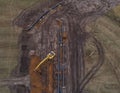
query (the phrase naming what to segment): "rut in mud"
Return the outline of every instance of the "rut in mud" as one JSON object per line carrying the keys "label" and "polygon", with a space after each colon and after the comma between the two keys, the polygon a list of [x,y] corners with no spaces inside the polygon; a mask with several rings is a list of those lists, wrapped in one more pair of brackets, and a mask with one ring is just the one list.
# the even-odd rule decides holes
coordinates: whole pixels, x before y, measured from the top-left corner
{"label": "rut in mud", "polygon": [[[85,87],[100,68],[102,65],[104,61],[104,53],[103,48],[101,44],[92,34],[87,32],[85,28],[87,24],[94,20],[99,16],[115,5],[120,2],[119,0],[115,1],[109,0],[79,0],[81,1],[75,0],[68,0],[64,1],[59,0],[60,2],[53,0],[53,2],[45,3],[42,5],[42,3],[40,8],[40,6],[36,6],[30,9],[28,9],[24,11],[15,19],[14,23],[20,27],[24,28],[23,29],[22,33],[20,34],[19,43],[19,47],[21,52],[20,54],[19,63],[16,69],[14,70],[13,75],[16,77],[23,77],[27,75],[28,75],[29,59],[29,52],[30,50],[34,50],[36,51],[36,55],[40,56],[40,58],[44,58],[48,52],[52,50],[56,51],[58,48],[58,30],[60,29],[56,24],[56,20],[62,20],[64,23],[63,27],[67,34],[67,39],[64,45],[65,53],[64,51],[65,69],[67,70],[67,74],[65,74],[65,83],[66,93],[84,93],[84,91],[83,91]],[[85,45],[91,38],[91,41],[94,45],[97,51],[98,58],[94,64],[88,72],[85,71],[85,65],[86,67],[85,61],[85,57],[84,52],[86,51],[85,49]],[[11,88],[11,93],[28,93],[29,91],[28,86],[30,83],[29,79],[26,79],[27,83],[27,84],[22,83],[11,84],[11,85],[8,83],[9,86],[13,86]],[[46,12],[46,8],[44,5],[48,5],[47,10],[51,10],[50,9],[50,7],[56,7],[56,5],[61,5],[60,9],[55,10],[55,12],[53,13],[48,14],[48,12],[50,11]],[[55,63],[58,59],[57,55],[54,60],[54,72],[55,74],[57,64]],[[40,18],[41,18],[41,20],[44,16],[44,18],[41,24],[35,24],[38,23]],[[54,93],[58,93],[56,92],[56,85],[55,83],[54,89]],[[42,77],[46,78],[46,75]]]}

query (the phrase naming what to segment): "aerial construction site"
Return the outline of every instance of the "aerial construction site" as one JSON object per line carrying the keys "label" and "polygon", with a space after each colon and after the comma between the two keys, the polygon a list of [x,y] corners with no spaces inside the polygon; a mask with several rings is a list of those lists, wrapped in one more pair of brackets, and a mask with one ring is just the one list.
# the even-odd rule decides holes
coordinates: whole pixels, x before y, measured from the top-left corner
{"label": "aerial construction site", "polygon": [[18,37],[18,42],[19,56],[17,64],[12,71],[10,77],[5,79],[0,80],[2,86],[9,86],[11,93],[92,93],[85,89],[88,84],[94,77],[103,65],[104,64],[105,54],[104,48],[101,42],[92,32],[87,29],[87,26],[92,24],[93,20],[94,21],[120,2],[119,0],[113,1],[115,0],[47,0],[29,7],[21,11],[18,15],[13,21],[13,25],[19,27],[21,30]]}

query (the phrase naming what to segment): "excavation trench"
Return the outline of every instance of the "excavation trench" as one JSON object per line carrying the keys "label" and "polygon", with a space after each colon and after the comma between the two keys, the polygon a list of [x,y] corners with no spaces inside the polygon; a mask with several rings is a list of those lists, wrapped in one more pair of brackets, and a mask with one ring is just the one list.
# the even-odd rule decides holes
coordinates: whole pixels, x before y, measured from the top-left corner
{"label": "excavation trench", "polygon": [[[85,28],[87,24],[88,23],[92,21],[102,14],[108,9],[114,6],[117,3],[110,4],[110,6],[107,6],[108,3],[104,1],[97,0],[93,0],[94,2],[93,3],[89,2],[89,0],[79,2],[79,1],[74,2],[67,1],[58,2],[55,0],[53,0],[53,3],[47,3],[45,4],[49,6],[46,12],[46,7],[42,8],[40,6],[36,6],[30,9],[24,11],[14,20],[14,24],[15,24],[23,29],[20,35],[19,36],[19,47],[20,53],[19,58],[19,62],[17,66],[13,71],[11,76],[15,78],[1,80],[0,82],[2,82],[1,85],[9,85],[11,92],[12,93],[60,93],[60,91],[63,93],[84,93],[84,89],[85,87],[100,68],[102,65],[104,61],[104,52],[101,43],[90,33],[86,32]],[[86,44],[91,37],[93,41],[91,41],[94,45],[97,51],[98,59],[96,59],[96,62],[86,74],[85,70],[85,66],[86,66],[84,58],[85,58],[84,51],[86,51],[85,46],[85,42]],[[56,54],[55,58],[51,60],[42,65],[38,72],[33,71],[36,66],[50,51],[54,51]],[[59,38],[61,38],[61,30],[65,31],[62,37],[64,43],[61,45],[59,43]],[[35,50],[35,54],[31,56],[30,53],[31,50]],[[61,47],[62,45],[62,50],[64,47],[64,54],[61,54]],[[63,63],[63,59],[65,61],[62,65],[58,62],[62,60]],[[64,73],[63,71],[63,67],[62,69],[60,68],[64,66]],[[97,7],[93,6],[98,3]],[[86,6],[86,5],[90,3],[90,6]],[[61,73],[61,69],[62,71],[62,76]],[[63,81],[64,79],[64,83],[63,85]],[[91,6],[92,8],[89,7]],[[65,43],[64,41],[65,38]]]}

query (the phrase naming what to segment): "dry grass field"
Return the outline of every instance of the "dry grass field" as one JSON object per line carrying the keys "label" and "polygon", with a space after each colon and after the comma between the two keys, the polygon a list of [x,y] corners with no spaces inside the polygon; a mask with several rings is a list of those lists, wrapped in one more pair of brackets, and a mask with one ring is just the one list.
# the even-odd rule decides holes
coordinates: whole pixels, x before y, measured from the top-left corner
{"label": "dry grass field", "polygon": [[[37,0],[9,0],[0,0],[0,78],[4,78],[9,76],[11,72],[11,71],[15,66],[17,62],[18,58],[18,52],[19,54],[17,42],[19,31],[18,33],[16,28],[15,30],[15,26],[14,28],[12,22],[13,20],[22,10],[36,2]],[[0,87],[0,93],[9,93],[9,89],[6,87]]]}
{"label": "dry grass field", "polygon": [[116,6],[116,7],[109,11],[104,15],[101,17],[100,17],[94,22],[88,26],[88,30],[90,30],[101,42],[104,48],[105,54],[105,60],[104,64],[100,70],[96,75],[92,81],[88,84],[87,88],[90,92],[91,93],[120,93],[120,6]]}
{"label": "dry grass field", "polygon": [[[96,21],[89,25],[87,29],[93,33],[101,42],[104,48],[105,52],[105,60],[104,64],[100,70],[94,77],[86,87],[86,90],[90,91],[88,92],[91,93],[120,93],[120,5],[114,8],[101,17],[99,17]],[[18,60],[18,54],[19,54],[17,42],[19,33],[20,33],[12,24],[12,20],[24,9],[41,0],[0,0],[0,78],[4,78],[9,76],[11,72],[11,71],[15,66]],[[9,89],[6,87],[0,87],[0,93],[9,93]]]}

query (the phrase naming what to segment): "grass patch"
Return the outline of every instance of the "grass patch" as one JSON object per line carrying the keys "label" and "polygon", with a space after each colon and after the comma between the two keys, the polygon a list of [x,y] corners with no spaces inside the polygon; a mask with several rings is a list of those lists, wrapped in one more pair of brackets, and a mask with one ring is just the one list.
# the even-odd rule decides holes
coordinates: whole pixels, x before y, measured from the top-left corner
{"label": "grass patch", "polygon": [[10,93],[10,92],[8,87],[1,87],[0,90],[1,93]]}

